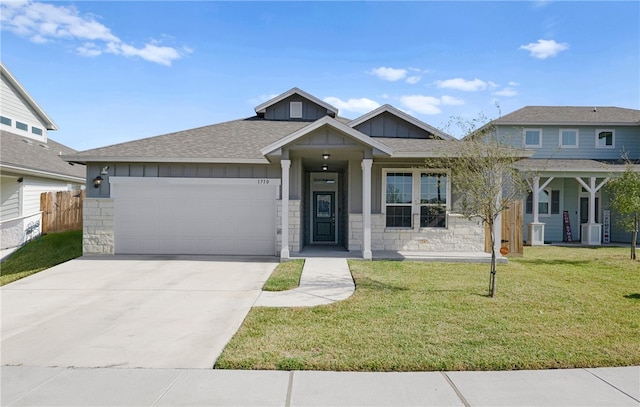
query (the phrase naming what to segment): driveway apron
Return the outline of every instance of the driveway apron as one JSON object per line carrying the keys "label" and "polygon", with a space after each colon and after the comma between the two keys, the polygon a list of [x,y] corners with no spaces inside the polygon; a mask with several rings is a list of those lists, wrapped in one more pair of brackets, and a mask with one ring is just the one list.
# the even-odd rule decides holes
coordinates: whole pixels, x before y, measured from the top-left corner
{"label": "driveway apron", "polygon": [[224,347],[235,333],[260,294],[262,286],[277,264],[276,258],[229,258],[198,256],[117,256],[106,258],[85,257],[70,261],[0,288],[2,310],[1,359],[3,365],[81,367],[163,368],[211,368]]}

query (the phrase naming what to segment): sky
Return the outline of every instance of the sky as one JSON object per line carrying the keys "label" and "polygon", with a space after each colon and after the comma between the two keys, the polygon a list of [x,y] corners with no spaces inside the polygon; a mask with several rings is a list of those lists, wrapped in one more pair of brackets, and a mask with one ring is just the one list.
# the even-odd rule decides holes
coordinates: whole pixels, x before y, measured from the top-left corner
{"label": "sky", "polygon": [[49,2],[0,0],[0,54],[2,61],[59,128],[48,136],[79,151],[256,115],[253,107],[296,86],[338,108],[341,116],[354,119],[386,103],[456,137],[465,135],[458,127],[448,125],[455,118],[471,121],[481,118],[493,119],[529,105],[612,106],[640,109],[640,1],[507,1],[320,2],[116,1]]}

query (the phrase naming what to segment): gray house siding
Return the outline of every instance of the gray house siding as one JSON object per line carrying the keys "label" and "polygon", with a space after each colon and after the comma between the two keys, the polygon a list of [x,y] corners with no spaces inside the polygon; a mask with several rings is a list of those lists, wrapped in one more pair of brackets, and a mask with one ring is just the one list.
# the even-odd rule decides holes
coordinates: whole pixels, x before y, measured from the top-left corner
{"label": "gray house siding", "polygon": [[[119,163],[87,163],[87,197],[94,198],[110,198],[109,176],[134,177],[169,177],[192,178],[281,178],[281,168],[277,165],[250,165],[228,164],[155,164],[149,163],[141,164]],[[102,185],[98,188],[94,188],[93,181],[99,174],[103,179]],[[101,174],[101,170],[108,165],[108,174]]]}
{"label": "gray house siding", "polygon": [[[523,129],[540,129],[542,133],[542,147],[530,148],[535,152],[532,158],[566,159],[587,159],[616,160],[621,158],[623,152],[628,152],[631,158],[640,159],[640,126],[609,126],[605,125],[597,126],[543,126],[531,125],[515,127],[500,126],[498,132],[499,137],[506,142],[518,148],[524,146]],[[559,136],[560,129],[578,129],[578,148],[571,148],[561,147]],[[596,130],[604,130],[607,129],[614,130],[614,148],[596,148]]]}
{"label": "gray house siding", "polygon": [[371,137],[411,138],[426,139],[432,139],[435,137],[430,133],[387,112],[385,112],[356,126],[355,129]]}
{"label": "gray house siding", "polygon": [[[295,94],[267,108],[263,118],[269,120],[293,120],[314,121],[327,115],[327,109],[299,95]],[[290,115],[290,102],[302,102],[302,118],[292,118]]]}

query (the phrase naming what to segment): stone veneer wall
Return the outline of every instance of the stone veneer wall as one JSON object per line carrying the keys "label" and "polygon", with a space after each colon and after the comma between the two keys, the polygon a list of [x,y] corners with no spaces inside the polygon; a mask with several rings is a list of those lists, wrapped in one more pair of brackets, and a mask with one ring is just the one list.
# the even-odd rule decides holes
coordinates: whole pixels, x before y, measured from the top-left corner
{"label": "stone veneer wall", "polygon": [[83,255],[113,255],[115,251],[114,240],[114,227],[113,223],[114,209],[114,200],[110,198],[85,198],[83,208]]}
{"label": "stone veneer wall", "polygon": [[[301,200],[289,200],[289,250],[293,253],[297,253],[301,251],[301,225],[302,221],[301,216]],[[276,228],[277,232],[276,239],[276,255],[280,255],[282,236],[281,222],[282,216],[282,201],[278,200],[276,205],[277,207],[277,223]]]}
{"label": "stone veneer wall", "polygon": [[[447,215],[448,228],[421,228],[407,229],[385,228],[385,214],[372,214],[372,223],[371,250],[376,251],[413,251],[436,252],[484,252],[485,228],[479,220],[468,220],[460,215],[452,214]],[[349,251],[362,250],[362,214],[349,214]],[[415,215],[414,224],[419,224],[419,215]]]}

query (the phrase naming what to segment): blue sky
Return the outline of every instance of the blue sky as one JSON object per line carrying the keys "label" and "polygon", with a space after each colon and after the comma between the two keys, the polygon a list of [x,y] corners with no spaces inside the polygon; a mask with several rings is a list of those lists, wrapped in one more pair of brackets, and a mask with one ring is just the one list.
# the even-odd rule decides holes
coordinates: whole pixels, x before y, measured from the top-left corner
{"label": "blue sky", "polygon": [[[474,119],[481,113],[492,119],[527,105],[615,106],[640,109],[640,2],[571,2],[567,1],[503,2],[224,2],[114,1],[46,2],[1,0],[1,59],[60,129],[49,136],[78,151],[254,115],[253,107],[295,86],[339,108],[341,115],[353,119],[386,102],[437,128],[444,128],[452,116]],[[454,128],[445,129],[460,137]]]}

